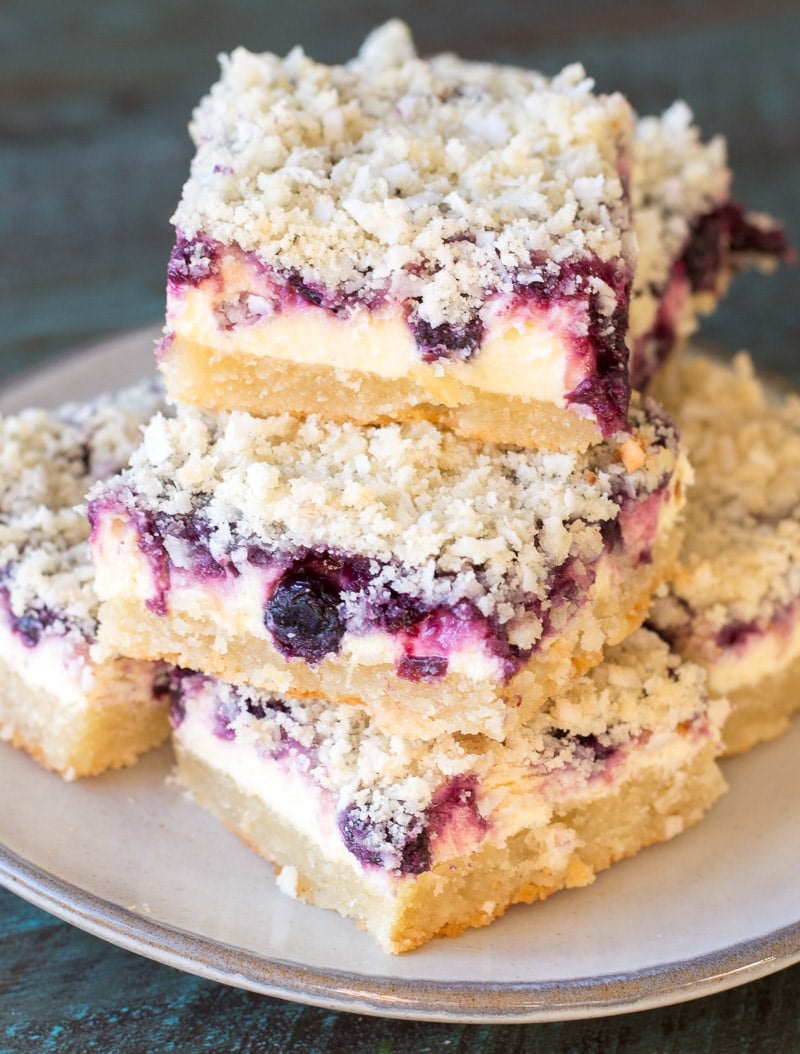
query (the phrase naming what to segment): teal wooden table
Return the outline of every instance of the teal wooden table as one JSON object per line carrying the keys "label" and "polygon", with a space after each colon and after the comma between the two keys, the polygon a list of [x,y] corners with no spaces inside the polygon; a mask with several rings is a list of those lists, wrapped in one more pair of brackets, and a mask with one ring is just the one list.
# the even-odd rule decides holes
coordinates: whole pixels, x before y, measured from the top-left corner
{"label": "teal wooden table", "polygon": [[[216,76],[216,53],[239,44],[283,52],[299,41],[317,58],[338,61],[350,56],[368,28],[392,14],[408,19],[424,51],[452,48],[474,57],[512,61],[554,72],[566,62],[581,60],[603,89],[621,88],[641,112],[657,112],[679,95],[689,100],[703,129],[727,135],[740,199],[785,218],[793,244],[800,244],[800,7],[794,2],[744,2],[598,3],[478,3],[360,2],[275,4],[250,0],[72,0],[64,5],[5,0],[0,15],[0,382],[73,346],[160,318],[172,212],[191,156],[185,125],[192,106]],[[189,1051],[494,1052],[800,1051],[800,965],[705,1000],[600,1020],[492,1027],[390,1021],[329,1012],[222,987],[124,952],[46,915],[8,892],[0,891],[0,1051]],[[730,350],[748,346],[758,361],[800,382],[800,314],[798,270],[785,269],[773,277],[741,281],[703,334]]]}

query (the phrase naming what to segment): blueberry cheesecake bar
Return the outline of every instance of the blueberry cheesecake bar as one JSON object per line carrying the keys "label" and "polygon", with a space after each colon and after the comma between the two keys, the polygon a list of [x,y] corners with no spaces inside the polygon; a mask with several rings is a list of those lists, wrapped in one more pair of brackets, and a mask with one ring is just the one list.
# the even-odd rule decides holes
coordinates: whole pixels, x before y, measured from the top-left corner
{"label": "blueberry cheesecake bar", "polygon": [[698,326],[698,315],[712,313],[736,272],[751,265],[768,271],[780,260],[792,258],[783,228],[766,215],[748,212],[731,197],[731,173],[727,163],[725,140],[719,135],[704,143],[687,104],[678,101],[660,117],[645,117],[636,121],[632,153],[631,199],[638,254],[630,306],[629,344],[631,351],[630,376],[634,388],[644,389],[670,355],[681,347]]}
{"label": "blueberry cheesecake bar", "polygon": [[697,355],[680,360],[664,378],[664,394],[679,421],[697,477],[687,504],[685,540],[678,569],[666,595],[656,599],[650,622],[683,654],[707,668],[711,691],[729,696],[733,709],[723,732],[728,752],[743,750],[786,729],[790,714],[800,707],[800,399],[794,394],[779,393],[760,382],[747,355],[741,354],[728,364]]}
{"label": "blueberry cheesecake bar", "polygon": [[284,415],[260,419],[240,412],[210,416],[186,407],[173,419],[154,418],[127,471],[93,491],[89,508],[98,593],[103,601],[101,639],[114,649],[143,659],[161,659],[229,681],[297,697],[314,696],[367,709],[385,730],[427,738],[449,731],[482,732],[498,740],[569,679],[599,661],[604,644],[617,642],[641,624],[654,591],[670,571],[679,545],[678,521],[688,469],[670,422],[655,404],[635,405],[632,429],[581,454],[530,451],[468,440],[424,421],[365,426]]}
{"label": "blueberry cheesecake bar", "polygon": [[86,404],[71,404],[56,411],[30,410],[0,418],[0,737],[29,752],[39,763],[69,779],[132,763],[138,755],[168,737],[167,686],[161,667],[111,654],[100,655],[96,644],[98,603],[93,586],[94,572],[88,551],[89,524],[82,504],[89,486],[122,468],[141,436],[141,426],[163,403],[159,386],[150,382]]}
{"label": "blueberry cheesecake bar", "polygon": [[388,953],[406,952],[437,936],[456,936],[467,928],[487,925],[514,903],[537,901],[558,890],[590,884],[598,871],[650,844],[672,838],[699,819],[726,788],[715,759],[721,748],[719,729],[728,707],[722,699],[707,700],[703,670],[680,659],[659,636],[641,629],[608,654],[605,662],[575,681],[565,695],[549,703],[501,743],[480,736],[444,735],[432,741],[409,740],[381,731],[365,713],[314,699],[299,701],[221,682],[202,674],[180,671],[172,679],[171,696],[178,778],[196,800],[276,866],[281,891],[355,919]]}
{"label": "blueberry cheesecake bar", "polygon": [[629,295],[634,261],[627,179],[633,113],[620,95],[596,96],[581,68],[573,65],[551,80],[526,70],[463,61],[449,54],[420,60],[404,24],[392,20],[368,38],[357,58],[345,66],[322,66],[296,48],[286,58],[238,50],[223,59],[221,78],[195,112],[191,129],[197,151],[176,215],[177,241],[169,263],[166,334],[158,357],[172,396],[207,409],[241,409],[260,415],[287,411],[365,423],[424,417],[487,440],[578,450],[625,425],[629,396],[626,336]]}

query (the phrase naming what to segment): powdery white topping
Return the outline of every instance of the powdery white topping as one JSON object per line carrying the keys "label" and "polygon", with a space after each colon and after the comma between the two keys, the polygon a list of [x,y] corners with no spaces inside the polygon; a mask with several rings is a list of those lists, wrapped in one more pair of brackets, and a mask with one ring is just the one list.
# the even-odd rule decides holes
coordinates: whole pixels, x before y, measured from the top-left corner
{"label": "powdery white topping", "polygon": [[92,483],[113,474],[125,464],[141,435],[141,427],[164,403],[159,380],[149,380],[113,394],[105,394],[85,403],[68,403],[53,411],[35,408],[0,417],[0,523],[40,505],[55,509],[80,504]]}
{"label": "powdery white topping", "polygon": [[71,632],[89,639],[94,635],[98,603],[93,590],[94,573],[88,550],[89,524],[81,504],[90,486],[122,468],[140,439],[142,426],[164,403],[159,382],[151,380],[82,404],[69,403],[54,411],[32,409],[0,418],[0,589],[7,591],[10,610],[18,617],[30,611],[47,611],[57,633]]}
{"label": "powdery white topping", "polygon": [[[416,314],[433,326],[472,319],[490,293],[541,281],[549,268],[592,255],[606,262],[629,255],[629,208],[618,171],[621,152],[626,152],[632,118],[622,96],[597,97],[580,66],[570,66],[552,81],[529,71],[463,61],[449,54],[420,60],[405,24],[392,20],[369,36],[358,57],[346,66],[324,66],[295,49],[284,58],[238,49],[222,59],[222,77],[196,110],[190,129],[198,151],[173,222],[186,237],[204,236],[251,251],[280,272],[298,271],[306,282],[349,293],[387,292],[392,299],[416,303]],[[550,264],[531,267],[532,254]]]}
{"label": "powdery white topping", "polygon": [[640,118],[635,125],[632,154],[631,193],[632,211],[639,252],[634,277],[633,296],[642,295],[654,286],[659,291],[665,287],[672,264],[679,258],[689,239],[693,224],[701,217],[729,200],[731,176],[727,163],[725,140],[719,135],[703,143],[700,130],[693,122],[693,113],[683,101],[677,101],[659,117]]}
{"label": "powdery white topping", "polygon": [[94,592],[94,571],[88,548],[88,526],[85,515],[77,508],[54,510],[39,506],[0,527],[0,568],[7,569],[5,576],[0,571],[0,590],[7,591],[9,610],[18,617],[33,611],[48,613],[48,623],[61,635],[71,632],[90,640],[95,632],[98,602]]}
{"label": "powdery white topping", "polygon": [[6,519],[39,504],[51,507],[65,506],[81,501],[84,493],[85,463],[82,433],[44,410],[33,409],[0,419],[0,517]]}
{"label": "powdery white topping", "polygon": [[[696,476],[686,515],[686,536],[681,559],[682,569],[672,588],[675,594],[696,611],[702,610],[711,630],[736,620],[769,619],[776,610],[800,597],[800,398],[794,394],[780,395],[760,382],[747,355],[741,353],[729,365],[696,355],[677,362],[671,386],[666,394],[687,445]],[[662,620],[670,620],[663,602],[656,612]]]}
{"label": "powdery white topping", "polygon": [[[291,550],[304,548],[360,555],[386,564],[374,585],[417,594],[434,603],[472,599],[483,612],[506,624],[525,597],[548,597],[548,573],[571,557],[590,564],[604,550],[600,524],[618,517],[620,494],[654,490],[675,467],[674,434],[668,424],[651,424],[641,407],[633,410],[636,439],[622,437],[594,447],[590,454],[531,452],[462,439],[422,421],[366,427],[282,416],[260,419],[238,412],[210,417],[186,407],[172,421],[158,416],[150,425],[128,471],[110,485],[110,491],[130,491],[126,499],[155,512],[175,517],[197,512],[208,527],[211,555],[247,561],[246,545],[254,540]],[[623,460],[633,447],[637,453],[636,470],[628,473]]]}
{"label": "powdery white topping", "polygon": [[[634,749],[652,736],[674,735],[679,726],[703,718],[706,712],[706,677],[701,667],[680,660],[657,635],[640,629],[621,645],[608,651],[605,663],[573,682],[565,697],[548,705],[501,743],[478,736],[444,735],[429,743],[381,733],[367,715],[351,707],[334,707],[322,700],[279,700],[277,710],[263,704],[266,697],[198,676],[191,680],[185,702],[191,712],[198,698],[206,712],[215,711],[234,734],[238,746],[264,754],[288,751],[292,768],[305,774],[332,796],[338,813],[352,806],[395,846],[403,845],[402,831],[415,828],[441,786],[459,775],[478,779],[476,804],[484,819],[494,820],[493,810],[507,806],[508,795],[540,793],[553,802],[562,786],[586,785],[606,764],[579,737],[595,737],[602,751]],[[260,708],[266,716],[258,718],[249,710]]]}

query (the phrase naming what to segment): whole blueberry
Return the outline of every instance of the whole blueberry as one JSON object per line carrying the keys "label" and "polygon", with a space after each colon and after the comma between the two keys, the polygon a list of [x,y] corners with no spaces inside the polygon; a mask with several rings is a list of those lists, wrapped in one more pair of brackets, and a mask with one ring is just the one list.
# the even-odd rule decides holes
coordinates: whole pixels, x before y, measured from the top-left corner
{"label": "whole blueberry", "polygon": [[274,638],[278,649],[289,658],[301,658],[310,663],[317,663],[326,655],[338,650],[345,629],[340,614],[340,594],[334,584],[311,571],[305,570],[288,574],[282,578],[268,602],[264,621]]}

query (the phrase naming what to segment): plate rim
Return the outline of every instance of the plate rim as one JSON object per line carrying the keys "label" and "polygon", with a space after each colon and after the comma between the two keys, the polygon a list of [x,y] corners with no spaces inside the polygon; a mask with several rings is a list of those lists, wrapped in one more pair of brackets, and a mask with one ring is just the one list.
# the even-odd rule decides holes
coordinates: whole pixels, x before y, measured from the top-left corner
{"label": "plate rim", "polygon": [[[669,961],[622,973],[529,982],[441,981],[422,978],[407,979],[310,966],[276,957],[267,957],[181,928],[124,907],[69,882],[36,865],[0,842],[0,886],[69,924],[121,948],[173,968],[229,986],[326,1009],[397,1019],[466,1024],[518,1024],[597,1018],[656,1008],[709,996],[763,977],[800,962],[800,919],[756,937],[689,958]],[[13,374],[4,382],[1,403],[9,405],[32,383],[88,360],[113,359],[123,347],[152,338],[156,325],[144,325],[113,333],[65,351],[62,356]]]}
{"label": "plate rim", "polygon": [[66,881],[32,863],[0,844],[0,884],[16,895],[68,923],[110,943],[170,967],[233,987],[331,1010],[410,1020],[473,1024],[519,1024],[604,1017],[660,1007],[704,997],[762,978],[800,961],[800,920],[752,939],[685,960],[676,960],[625,973],[533,982],[509,982],[409,980],[307,966],[284,959],[268,958],[127,909]]}

